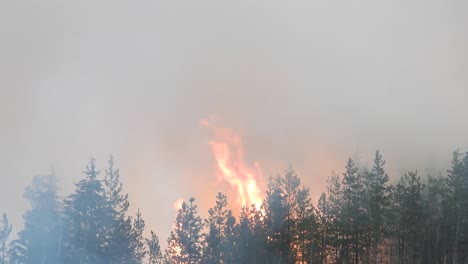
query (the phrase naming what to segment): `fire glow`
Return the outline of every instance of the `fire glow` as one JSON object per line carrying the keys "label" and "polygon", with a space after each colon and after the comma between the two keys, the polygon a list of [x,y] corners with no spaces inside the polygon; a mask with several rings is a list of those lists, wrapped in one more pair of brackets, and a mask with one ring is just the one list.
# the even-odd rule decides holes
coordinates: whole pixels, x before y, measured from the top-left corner
{"label": "fire glow", "polygon": [[177,211],[181,209],[182,207],[182,205],[184,201],[184,199],[180,198],[181,199],[177,199],[173,204],[173,208]]}
{"label": "fire glow", "polygon": [[262,198],[260,194],[260,190],[257,182],[263,178],[259,164],[255,161],[253,168],[249,168],[244,161],[244,156],[243,145],[239,134],[226,128],[221,128],[213,126],[209,120],[203,119],[200,123],[205,127],[210,129],[214,135],[214,139],[210,140],[209,143],[215,158],[218,170],[218,178],[227,182],[233,187],[237,189],[238,195],[237,200],[241,206],[247,206],[254,205],[258,210],[260,207],[262,202]]}

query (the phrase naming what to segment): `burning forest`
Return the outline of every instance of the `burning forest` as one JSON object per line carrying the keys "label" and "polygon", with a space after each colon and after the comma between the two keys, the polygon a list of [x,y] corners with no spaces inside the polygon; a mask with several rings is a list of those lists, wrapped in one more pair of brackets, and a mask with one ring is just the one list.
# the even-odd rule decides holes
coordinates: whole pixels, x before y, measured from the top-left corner
{"label": "burning forest", "polygon": [[113,1],[0,0],[0,264],[468,264],[468,0],[384,1],[369,0],[349,1],[157,1]]}
{"label": "burning forest", "polygon": [[212,132],[213,139],[209,141],[220,180],[225,181],[237,192],[236,205],[228,204],[227,196],[219,191],[206,218],[202,218],[195,198],[176,200],[173,205],[177,215],[166,244],[145,224],[144,215],[139,209],[135,215],[129,215],[129,197],[124,191],[119,171],[111,155],[103,174],[98,170],[95,159],[91,158],[85,168],[82,179],[75,184],[75,190],[63,199],[57,194],[58,186],[54,175],[36,176],[23,196],[29,200],[31,207],[23,216],[25,226],[11,239],[12,227],[5,213],[0,228],[0,263],[103,263],[169,263],[173,264],[224,263],[302,263],[465,263],[468,258],[468,185],[468,153],[454,152],[451,167],[446,175],[439,177],[421,177],[416,170],[405,173],[395,183],[390,183],[385,168],[385,160],[377,150],[371,165],[360,169],[350,157],[345,165],[344,174],[333,174],[328,177],[328,186],[316,203],[312,201],[309,190],[291,166],[279,175],[270,176],[263,192],[257,182],[264,178],[257,162],[251,167],[245,164],[242,140],[238,134],[228,129],[214,126],[211,121],[202,120],[201,125]]}

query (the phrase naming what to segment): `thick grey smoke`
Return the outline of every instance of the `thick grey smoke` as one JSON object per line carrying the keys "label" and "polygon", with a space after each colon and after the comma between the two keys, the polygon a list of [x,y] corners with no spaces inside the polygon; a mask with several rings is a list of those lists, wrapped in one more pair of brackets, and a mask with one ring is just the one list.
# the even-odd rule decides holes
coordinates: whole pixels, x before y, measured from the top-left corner
{"label": "thick grey smoke", "polygon": [[212,154],[208,145],[209,135],[198,123],[201,118],[215,115],[227,126],[242,133],[248,162],[259,161],[266,175],[281,172],[291,163],[317,197],[331,171],[341,171],[347,157],[359,153],[362,162],[367,162],[376,149],[380,149],[393,176],[409,169],[433,174],[444,173],[454,148],[468,149],[468,22],[466,1],[300,1],[296,2],[210,1],[167,2],[157,1],[82,1],[69,3],[46,1],[1,1],[0,6],[0,211],[6,210],[17,228],[21,225],[21,213],[27,206],[21,194],[34,175],[55,172],[60,180],[63,195],[67,194],[79,178],[89,156],[95,155],[103,171],[107,155],[112,152],[121,171],[134,211],[140,206],[149,228],[156,230],[164,241],[175,215],[172,205],[177,198],[195,195],[203,212],[211,205],[218,189],[230,189],[217,181]]}

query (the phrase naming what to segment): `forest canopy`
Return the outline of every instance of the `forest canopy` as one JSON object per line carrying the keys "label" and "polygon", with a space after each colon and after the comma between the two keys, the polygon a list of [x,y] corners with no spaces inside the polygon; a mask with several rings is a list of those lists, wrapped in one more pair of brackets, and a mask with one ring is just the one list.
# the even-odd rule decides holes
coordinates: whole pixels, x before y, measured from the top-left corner
{"label": "forest canopy", "polygon": [[254,205],[241,207],[240,216],[235,216],[230,208],[226,195],[219,192],[205,220],[200,215],[195,197],[182,203],[167,241],[167,246],[162,247],[157,233],[146,229],[143,213],[138,209],[136,215],[128,215],[130,204],[120,179],[120,173],[111,156],[104,171],[98,170],[95,160],[91,158],[85,168],[82,179],[75,183],[75,190],[62,199],[58,195],[55,175],[35,176],[23,195],[30,202],[30,209],[23,214],[24,228],[15,235],[5,212],[0,220],[0,263],[172,263],[232,263],[397,263],[468,263],[468,153],[454,151],[451,166],[446,175],[438,177],[421,177],[416,170],[407,172],[392,184],[385,170],[385,160],[377,150],[373,162],[368,168],[359,168],[351,158],[346,163],[343,175],[333,174],[328,177],[328,185],[317,203],[313,203],[309,190],[291,166],[279,175],[270,177],[264,199],[260,207]]}

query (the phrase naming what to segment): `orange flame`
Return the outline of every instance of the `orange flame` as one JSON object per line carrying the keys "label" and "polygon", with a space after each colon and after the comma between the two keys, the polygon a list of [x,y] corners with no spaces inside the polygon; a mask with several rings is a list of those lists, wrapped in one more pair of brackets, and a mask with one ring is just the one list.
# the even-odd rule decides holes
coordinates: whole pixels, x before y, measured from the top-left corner
{"label": "orange flame", "polygon": [[236,133],[226,128],[220,128],[212,126],[209,120],[204,119],[199,122],[206,127],[211,129],[216,139],[209,141],[219,170],[218,177],[222,180],[226,181],[238,190],[238,201],[241,206],[248,206],[253,205],[259,210],[262,203],[262,199],[257,181],[263,178],[260,167],[255,161],[254,165],[254,169],[249,168],[244,161],[243,146],[240,136]]}

